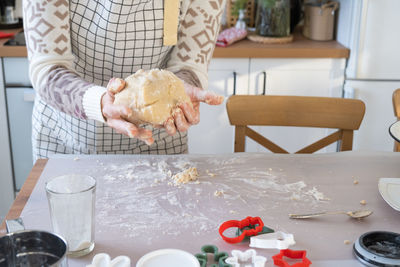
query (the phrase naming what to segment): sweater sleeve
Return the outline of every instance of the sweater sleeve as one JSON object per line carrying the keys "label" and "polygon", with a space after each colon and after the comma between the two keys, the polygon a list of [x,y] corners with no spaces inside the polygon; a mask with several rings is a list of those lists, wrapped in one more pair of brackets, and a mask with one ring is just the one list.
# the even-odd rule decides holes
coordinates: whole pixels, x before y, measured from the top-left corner
{"label": "sweater sleeve", "polygon": [[177,74],[178,77],[195,86],[207,89],[208,85],[208,65],[212,57],[217,37],[219,32],[221,19],[225,5],[225,0],[191,0],[184,14],[178,30],[178,42],[172,50],[169,61],[167,63],[167,69]]}
{"label": "sweater sleeve", "polygon": [[29,62],[29,72],[31,81],[34,88],[45,102],[61,111],[82,119],[94,119],[104,122],[101,110],[101,97],[105,93],[106,88],[94,85],[83,80],[73,69],[73,56],[71,46],[69,22],[69,0],[23,0],[23,11],[25,36]]}

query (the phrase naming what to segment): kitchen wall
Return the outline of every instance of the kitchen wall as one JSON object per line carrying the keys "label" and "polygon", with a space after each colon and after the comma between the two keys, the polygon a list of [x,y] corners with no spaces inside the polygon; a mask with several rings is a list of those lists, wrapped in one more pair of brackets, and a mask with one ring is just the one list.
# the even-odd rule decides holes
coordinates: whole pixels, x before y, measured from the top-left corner
{"label": "kitchen wall", "polygon": [[22,0],[16,0],[16,7],[15,11],[16,17],[22,17]]}

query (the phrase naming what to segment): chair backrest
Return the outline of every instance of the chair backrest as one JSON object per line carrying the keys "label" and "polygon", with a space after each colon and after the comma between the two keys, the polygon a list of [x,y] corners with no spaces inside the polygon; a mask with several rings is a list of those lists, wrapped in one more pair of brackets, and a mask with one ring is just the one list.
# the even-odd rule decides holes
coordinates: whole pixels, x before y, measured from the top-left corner
{"label": "chair backrest", "polygon": [[[396,118],[397,116],[397,120],[400,120],[400,88],[393,92],[393,102],[394,114]],[[400,152],[400,143],[396,141],[394,141],[394,151],[396,152]]]}
{"label": "chair backrest", "polygon": [[297,153],[313,153],[337,141],[340,141],[340,151],[352,150],[353,136],[353,130],[359,129],[361,123],[365,112],[365,105],[361,100],[325,97],[293,96],[259,95],[261,96],[249,95],[236,95],[229,97],[226,105],[230,124],[235,126],[235,144],[234,148],[235,152],[245,152],[245,137],[247,136],[271,151],[275,153],[290,153],[247,126],[257,126],[288,126],[328,128],[337,129],[339,130],[296,152]]}

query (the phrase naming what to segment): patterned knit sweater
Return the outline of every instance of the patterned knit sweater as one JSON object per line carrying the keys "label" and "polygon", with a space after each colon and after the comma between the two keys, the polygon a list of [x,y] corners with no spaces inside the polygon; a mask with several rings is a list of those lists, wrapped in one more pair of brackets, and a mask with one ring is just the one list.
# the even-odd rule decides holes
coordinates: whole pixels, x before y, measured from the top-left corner
{"label": "patterned knit sweater", "polygon": [[25,35],[27,42],[28,56],[30,63],[30,77],[34,88],[45,103],[62,112],[80,119],[93,119],[103,122],[101,110],[101,97],[105,91],[105,86],[110,78],[115,77],[125,78],[139,69],[148,69],[156,67],[168,69],[187,82],[207,90],[207,67],[212,55],[225,0],[181,0],[178,30],[178,43],[174,46],[163,46],[162,41],[163,32],[164,2],[168,0],[24,0],[23,6]]}

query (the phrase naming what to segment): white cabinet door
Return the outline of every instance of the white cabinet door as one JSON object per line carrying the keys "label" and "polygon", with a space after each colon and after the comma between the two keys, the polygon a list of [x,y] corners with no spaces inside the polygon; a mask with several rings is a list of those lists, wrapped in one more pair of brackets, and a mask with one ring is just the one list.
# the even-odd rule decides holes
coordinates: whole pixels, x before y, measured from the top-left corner
{"label": "white cabinet door", "polygon": [[252,93],[257,94],[261,94],[263,90],[263,86],[264,72],[266,75],[266,93],[276,95],[291,95],[314,96],[322,96],[341,97],[341,95],[344,79],[345,59],[292,59],[294,58],[286,59],[281,58],[277,59],[269,58],[271,59],[250,59],[250,71],[249,86]]}
{"label": "white cabinet door", "polygon": [[388,129],[390,125],[396,121],[394,114],[392,102],[392,97],[393,91],[400,87],[400,82],[364,81],[346,81],[345,86],[345,91],[354,91],[354,97],[360,99],[365,102],[366,108],[365,115],[359,130],[355,132],[354,139],[354,150],[393,151],[394,141],[390,135]]}
{"label": "white cabinet door", "polygon": [[6,107],[6,97],[5,93],[3,75],[3,64],[0,64],[0,220],[2,222],[14,199],[14,191],[13,178],[9,139],[8,124],[7,114]]}
{"label": "white cabinet door", "polygon": [[208,73],[209,77],[209,89],[225,97],[224,103],[218,106],[210,106],[202,103],[200,107],[200,123],[190,128],[188,132],[189,140],[189,153],[207,154],[216,153],[229,153],[233,152],[234,136],[234,127],[230,125],[226,111],[226,98],[233,94],[234,88],[236,88],[236,94],[248,94],[248,73],[249,59],[239,59],[232,58],[228,59],[212,59],[210,64]]}
{"label": "white cabinet door", "polygon": [[[274,59],[251,59],[250,64],[249,87],[252,94],[262,94],[264,90],[264,78],[265,80],[265,93],[271,95],[289,95],[312,96],[341,97],[342,88],[344,80],[345,59]],[[253,127],[266,137],[290,152],[294,152],[308,145],[329,134],[329,131],[325,129],[289,127]],[[256,152],[263,151],[268,152],[266,149],[247,138],[246,141],[246,151],[252,151]],[[336,151],[336,145],[334,144],[320,152]]]}
{"label": "white cabinet door", "polygon": [[22,186],[29,174],[33,166],[31,137],[32,133],[32,112],[35,93],[34,89],[30,88],[6,88],[6,92],[8,108],[8,113],[12,154],[14,175],[16,190],[20,190]]}

